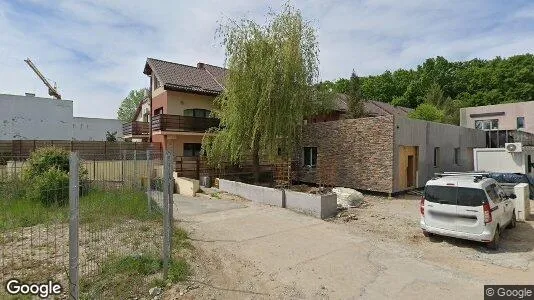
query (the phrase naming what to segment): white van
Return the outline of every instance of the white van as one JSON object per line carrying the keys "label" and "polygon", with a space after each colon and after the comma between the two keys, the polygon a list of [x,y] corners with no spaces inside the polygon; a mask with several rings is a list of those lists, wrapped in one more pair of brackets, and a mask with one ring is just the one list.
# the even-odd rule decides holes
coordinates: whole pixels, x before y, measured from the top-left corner
{"label": "white van", "polygon": [[464,175],[440,177],[430,180],[426,183],[424,194],[420,203],[421,220],[420,224],[424,235],[428,237],[435,234],[477,241],[486,243],[489,248],[497,249],[502,230],[506,227],[512,228],[516,226],[516,220],[513,201],[516,195],[507,196],[496,180],[482,176]]}

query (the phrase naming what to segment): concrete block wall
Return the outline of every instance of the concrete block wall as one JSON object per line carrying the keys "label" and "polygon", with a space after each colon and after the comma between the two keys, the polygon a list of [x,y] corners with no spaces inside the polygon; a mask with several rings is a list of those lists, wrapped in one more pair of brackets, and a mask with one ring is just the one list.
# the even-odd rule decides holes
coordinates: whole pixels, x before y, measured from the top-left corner
{"label": "concrete block wall", "polygon": [[177,191],[179,194],[187,196],[195,197],[197,192],[200,188],[199,184],[199,180],[187,178],[185,177],[178,177],[177,172],[173,172],[173,176]]}
{"label": "concrete block wall", "polygon": [[[393,116],[387,117],[374,117],[307,124],[303,129],[302,140],[298,152],[303,151],[303,147],[317,147],[317,166],[313,168],[302,167],[298,173],[299,180],[306,183],[325,184],[378,192],[391,193],[393,188],[393,147],[394,121]],[[299,153],[300,164],[303,165],[303,153]]]}
{"label": "concrete block wall", "polygon": [[328,218],[334,216],[337,212],[337,196],[334,194],[321,195],[317,194],[311,194],[285,190],[285,202],[286,208],[297,211],[323,219]]}
{"label": "concrete block wall", "polygon": [[248,199],[254,202],[264,204],[275,206],[282,207],[283,191],[281,190],[270,188],[247,184],[223,179],[219,179],[219,189],[226,192],[237,195],[243,198]]}
{"label": "concrete block wall", "polygon": [[253,185],[227,180],[219,179],[219,189],[226,192],[251,200],[252,202],[287,208],[293,210],[322,219],[330,217],[337,213],[337,197],[335,194],[321,195],[304,193],[285,190],[281,190]]}

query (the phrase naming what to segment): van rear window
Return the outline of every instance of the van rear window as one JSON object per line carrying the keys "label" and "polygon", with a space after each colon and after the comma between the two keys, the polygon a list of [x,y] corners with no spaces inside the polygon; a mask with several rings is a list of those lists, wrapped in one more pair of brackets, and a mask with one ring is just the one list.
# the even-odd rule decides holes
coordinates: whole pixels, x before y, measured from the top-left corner
{"label": "van rear window", "polygon": [[483,189],[467,188],[459,188],[458,191],[457,201],[458,201],[457,205],[462,206],[480,206],[487,200],[486,198],[486,194]]}
{"label": "van rear window", "polygon": [[447,186],[425,186],[425,199],[430,202],[445,204],[456,205],[457,187]]}
{"label": "van rear window", "polygon": [[461,188],[449,186],[425,186],[425,199],[430,202],[453,205],[468,206],[479,206],[483,204],[486,199],[486,195],[484,191],[480,189],[470,188]]}

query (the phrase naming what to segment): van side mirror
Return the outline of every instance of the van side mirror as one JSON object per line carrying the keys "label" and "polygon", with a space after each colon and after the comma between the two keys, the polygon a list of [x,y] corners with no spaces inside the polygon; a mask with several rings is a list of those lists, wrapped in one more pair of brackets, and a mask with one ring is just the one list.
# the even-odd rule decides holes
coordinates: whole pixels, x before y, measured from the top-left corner
{"label": "van side mirror", "polygon": [[510,199],[516,199],[516,195],[515,194],[511,194],[507,197]]}

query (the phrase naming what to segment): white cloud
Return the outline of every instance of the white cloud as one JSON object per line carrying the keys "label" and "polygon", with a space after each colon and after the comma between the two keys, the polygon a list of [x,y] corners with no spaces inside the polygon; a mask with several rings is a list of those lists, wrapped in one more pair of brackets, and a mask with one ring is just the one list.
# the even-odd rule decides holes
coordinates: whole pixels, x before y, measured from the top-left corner
{"label": "white cloud", "polygon": [[[260,22],[264,20],[269,6],[277,9],[286,1],[278,0],[261,3],[245,0],[228,1],[202,0],[194,1],[135,1],[125,0],[65,1],[53,2],[36,0],[29,2],[0,2],[0,68],[0,93],[21,94],[30,90],[45,97],[48,92],[22,60],[30,56],[47,76],[57,81],[64,98],[74,100],[75,115],[97,117],[114,117],[121,100],[132,89],[146,86],[148,81],[142,72],[146,57],[155,57],[193,65],[200,61],[216,64],[224,63],[224,52],[214,37],[218,22],[225,18],[251,17]],[[348,0],[326,1],[315,0],[309,1],[299,0],[295,4],[318,30],[320,44],[321,74],[322,79],[333,79],[349,75],[353,67],[362,75],[381,73],[387,69],[414,67],[426,58],[438,55],[454,60],[467,59],[476,57],[489,58],[499,55],[506,56],[532,51],[534,47],[534,29],[527,19],[532,17],[532,6],[504,5],[497,1],[382,0],[352,1]]]}

